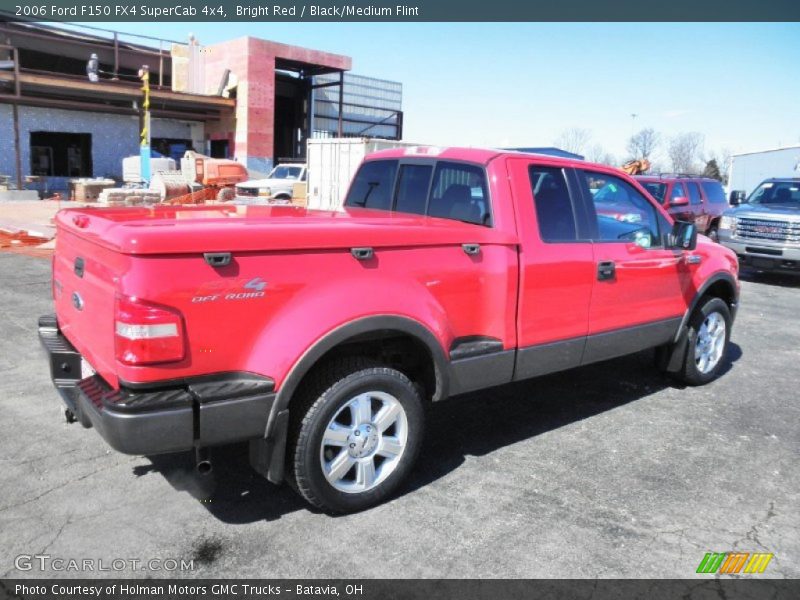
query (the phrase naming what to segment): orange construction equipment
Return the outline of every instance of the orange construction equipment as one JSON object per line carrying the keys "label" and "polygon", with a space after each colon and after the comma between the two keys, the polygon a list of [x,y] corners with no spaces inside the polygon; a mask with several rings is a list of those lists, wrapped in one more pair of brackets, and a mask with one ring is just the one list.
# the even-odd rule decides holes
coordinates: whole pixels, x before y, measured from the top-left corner
{"label": "orange construction equipment", "polygon": [[183,177],[189,187],[199,185],[203,185],[201,189],[170,197],[165,197],[165,201],[171,204],[198,204],[213,200],[224,202],[232,200],[235,196],[235,184],[245,181],[250,177],[245,166],[233,160],[212,158],[188,150],[181,161],[181,169]]}
{"label": "orange construction equipment", "polygon": [[648,159],[644,158],[639,160],[631,160],[625,163],[621,168],[621,170],[628,174],[632,176],[641,174],[649,170],[651,165]]}

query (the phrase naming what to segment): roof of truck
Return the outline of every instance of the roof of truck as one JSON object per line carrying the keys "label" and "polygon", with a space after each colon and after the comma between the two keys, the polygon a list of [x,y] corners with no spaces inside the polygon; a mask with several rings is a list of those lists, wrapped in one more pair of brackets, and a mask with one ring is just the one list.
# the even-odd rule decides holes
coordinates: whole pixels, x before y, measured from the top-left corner
{"label": "roof of truck", "polygon": [[[443,147],[419,145],[394,148],[378,151],[367,156],[366,160],[394,158],[400,159],[407,158],[429,158],[433,159],[466,161],[481,164],[486,164],[498,157],[506,155],[530,157],[534,153],[486,148],[454,147]],[[581,160],[558,157],[546,154],[539,154],[546,161],[572,166],[577,164],[584,165],[588,164]]]}

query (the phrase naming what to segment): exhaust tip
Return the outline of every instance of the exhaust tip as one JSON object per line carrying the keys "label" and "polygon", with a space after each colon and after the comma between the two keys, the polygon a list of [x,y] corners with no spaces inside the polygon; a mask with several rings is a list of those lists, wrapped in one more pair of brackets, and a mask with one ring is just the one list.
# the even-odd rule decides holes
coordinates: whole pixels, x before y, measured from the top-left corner
{"label": "exhaust tip", "polygon": [[207,475],[211,473],[213,469],[210,461],[206,460],[202,460],[196,464],[196,468],[197,472],[201,475]]}

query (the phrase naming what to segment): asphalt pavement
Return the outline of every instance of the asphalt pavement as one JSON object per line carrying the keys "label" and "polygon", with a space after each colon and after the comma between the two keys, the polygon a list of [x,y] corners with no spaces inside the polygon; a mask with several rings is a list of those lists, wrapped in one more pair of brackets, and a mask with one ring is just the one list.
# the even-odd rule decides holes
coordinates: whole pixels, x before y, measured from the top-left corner
{"label": "asphalt pavement", "polygon": [[[704,388],[679,388],[654,370],[648,352],[440,403],[431,409],[426,441],[418,466],[398,496],[386,504],[359,514],[335,518],[310,509],[288,487],[269,484],[249,468],[244,444],[214,451],[216,491],[205,501],[189,455],[134,457],[112,452],[96,432],[65,423],[36,334],[37,316],[51,312],[49,260],[0,252],[0,577],[58,576],[331,578],[418,577],[479,578],[692,577],[706,552],[769,552],[775,555],[763,576],[800,578],[800,376],[800,278],[747,275],[724,375]],[[96,572],[67,571],[72,561],[92,560]],[[172,570],[181,560],[193,563],[191,571]]]}

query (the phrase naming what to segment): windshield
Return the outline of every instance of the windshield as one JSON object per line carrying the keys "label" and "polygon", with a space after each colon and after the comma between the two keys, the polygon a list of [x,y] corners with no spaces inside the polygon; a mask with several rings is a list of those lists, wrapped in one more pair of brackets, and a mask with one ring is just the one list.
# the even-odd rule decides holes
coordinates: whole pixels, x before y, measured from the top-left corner
{"label": "windshield", "polygon": [[640,181],[639,183],[656,199],[661,203],[664,201],[667,186],[665,183],[657,182],[644,182]]}
{"label": "windshield", "polygon": [[283,165],[275,167],[268,177],[271,179],[289,179],[296,180],[300,177],[302,170],[302,166],[289,166]]}
{"label": "windshield", "polygon": [[764,182],[751,194],[747,201],[749,204],[790,204],[800,206],[800,181],[781,181],[777,182]]}

